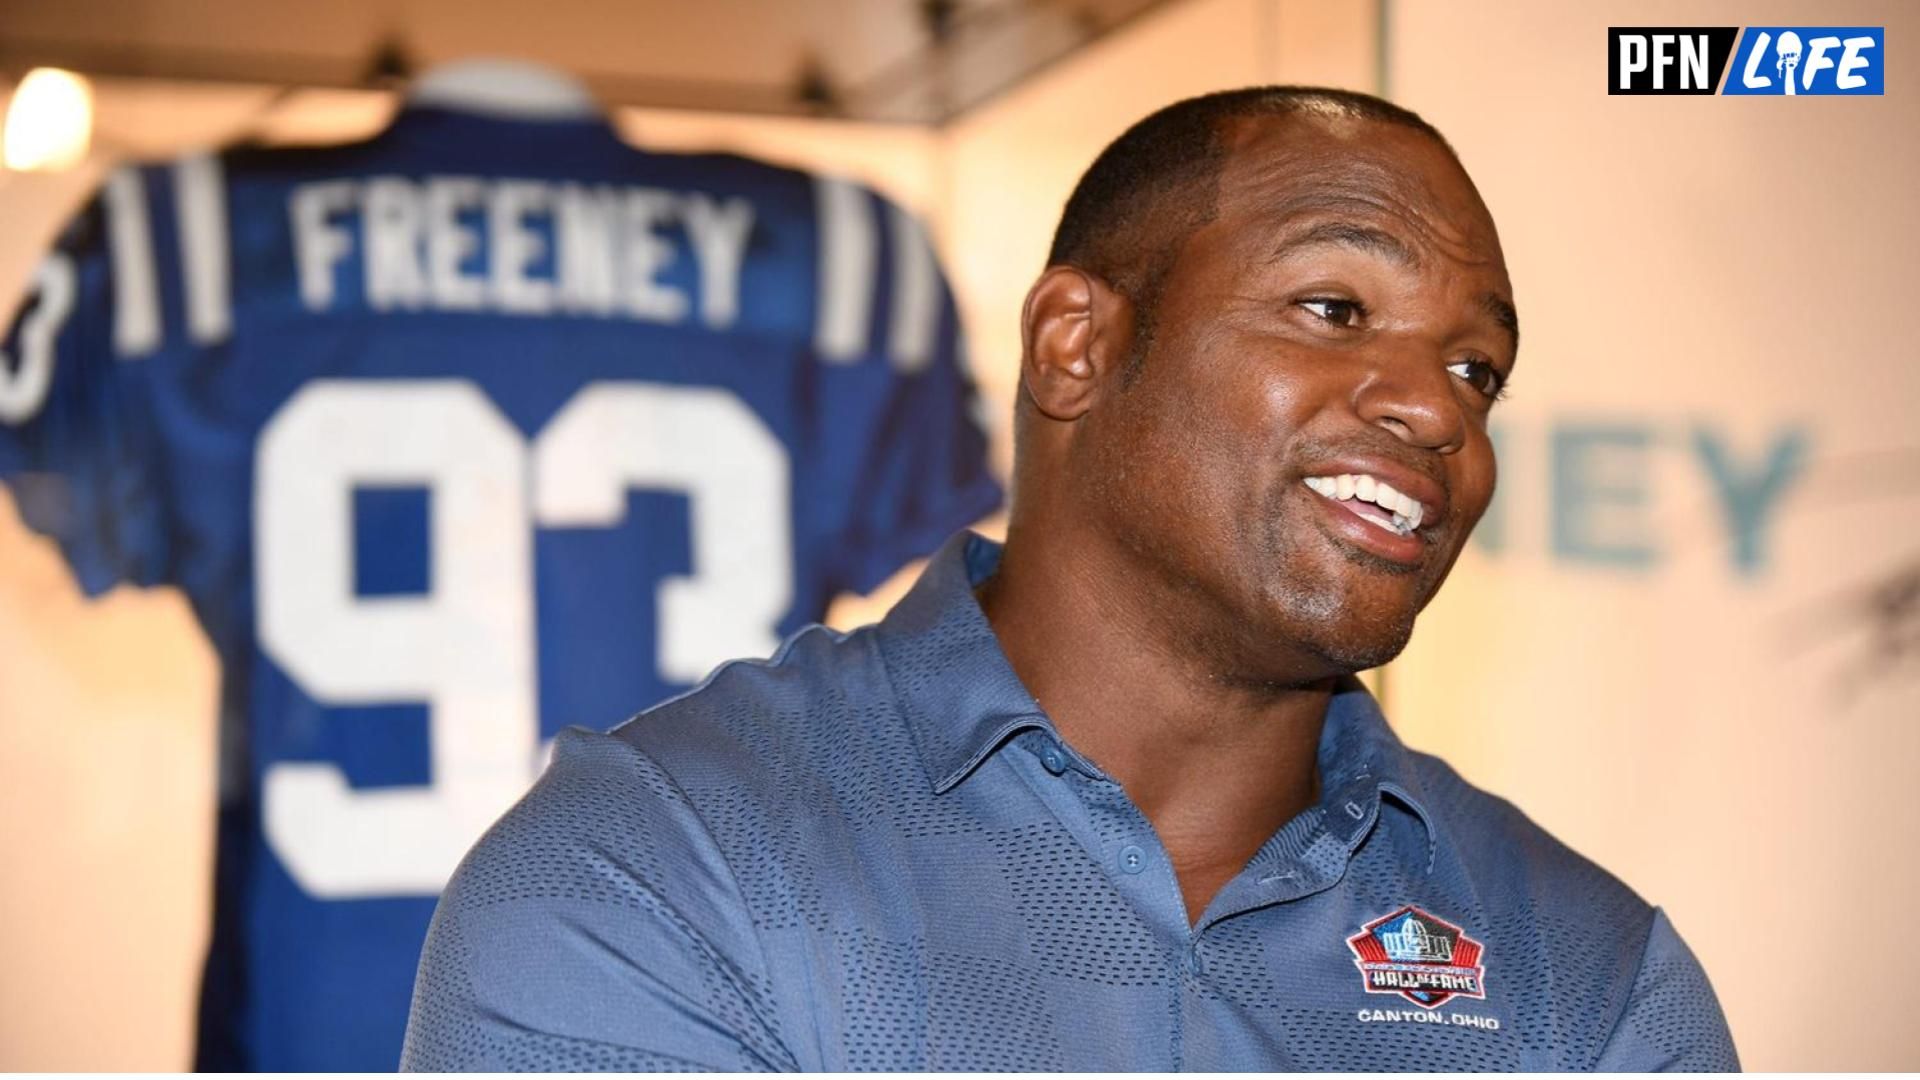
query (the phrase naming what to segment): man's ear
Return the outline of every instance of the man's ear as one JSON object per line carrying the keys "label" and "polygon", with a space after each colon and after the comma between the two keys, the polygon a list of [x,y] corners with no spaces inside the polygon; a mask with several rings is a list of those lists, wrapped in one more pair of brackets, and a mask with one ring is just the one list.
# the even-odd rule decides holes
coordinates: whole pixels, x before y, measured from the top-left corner
{"label": "man's ear", "polygon": [[1076,420],[1091,407],[1099,390],[1117,378],[1131,340],[1133,312],[1130,302],[1100,278],[1081,269],[1065,265],[1047,268],[1028,293],[1022,315],[1023,346],[1022,381],[1027,394],[1044,416],[1061,421]]}

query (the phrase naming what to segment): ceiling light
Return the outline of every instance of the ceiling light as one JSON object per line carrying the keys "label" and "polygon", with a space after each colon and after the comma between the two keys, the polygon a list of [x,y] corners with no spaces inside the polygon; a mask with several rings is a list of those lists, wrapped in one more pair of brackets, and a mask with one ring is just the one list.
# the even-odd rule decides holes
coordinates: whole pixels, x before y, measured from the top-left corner
{"label": "ceiling light", "polygon": [[0,158],[8,170],[67,170],[86,158],[92,127],[92,92],[86,80],[72,72],[53,68],[37,68],[30,71],[16,87],[6,113]]}

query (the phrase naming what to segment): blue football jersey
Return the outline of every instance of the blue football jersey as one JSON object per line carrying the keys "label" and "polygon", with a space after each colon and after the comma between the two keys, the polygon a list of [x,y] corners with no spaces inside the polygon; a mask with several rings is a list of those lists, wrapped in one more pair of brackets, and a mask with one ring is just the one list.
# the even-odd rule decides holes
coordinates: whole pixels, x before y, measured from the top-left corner
{"label": "blue football jersey", "polygon": [[0,352],[0,469],[30,526],[56,539],[84,589],[173,583],[185,591],[224,663],[216,925],[203,987],[198,1065],[204,1069],[391,1070],[398,1058],[419,950],[438,890],[478,835],[530,786],[552,737],[570,723],[604,728],[688,685],[725,658],[766,654],[843,591],[866,591],[999,503],[951,296],[921,224],[865,187],[727,155],[663,155],[630,148],[602,121],[530,122],[414,106],[368,142],[324,148],[243,148],[114,173],[38,269]]}

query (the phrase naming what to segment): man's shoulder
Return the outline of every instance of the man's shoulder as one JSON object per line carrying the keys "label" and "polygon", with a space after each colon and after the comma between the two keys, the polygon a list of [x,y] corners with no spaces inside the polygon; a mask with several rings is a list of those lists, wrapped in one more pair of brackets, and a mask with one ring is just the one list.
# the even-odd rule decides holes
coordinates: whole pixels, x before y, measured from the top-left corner
{"label": "man's shoulder", "polygon": [[1472,784],[1445,760],[1430,754],[1413,752],[1420,800],[1433,820],[1441,847],[1478,881],[1522,887],[1525,893],[1536,898],[1543,895],[1646,912],[1650,919],[1651,907],[1617,877],[1552,834],[1509,800]]}
{"label": "man's shoulder", "polygon": [[483,1062],[492,1067],[667,1069],[703,1062],[729,1068],[795,1067],[780,1038],[759,929],[766,925],[765,870],[753,860],[780,831],[777,770],[756,730],[779,726],[805,696],[789,684],[828,677],[795,660],[811,648],[838,648],[845,640],[822,632],[801,635],[770,662],[727,665],[699,688],[606,733],[571,727],[556,738],[552,760],[533,787],[473,846],[442,894],[422,960],[406,1061],[429,1069]]}
{"label": "man's shoulder", "polygon": [[846,634],[815,625],[793,634],[770,659],[727,661],[694,688],[645,710],[607,732],[571,727],[556,737],[551,762],[531,791],[494,831],[575,834],[593,822],[610,822],[637,835],[711,832],[708,810],[716,791],[732,802],[785,791],[799,775],[831,763],[835,750],[855,741],[874,742],[893,716],[884,669],[867,628]]}
{"label": "man's shoulder", "polygon": [[886,697],[870,680],[886,678],[865,630],[846,635],[812,626],[790,638],[771,659],[724,664],[697,687],[604,733],[571,727],[556,738],[552,760],[532,789],[474,846],[456,876],[446,906],[489,905],[503,899],[568,902],[584,900],[649,910],[687,933],[738,949],[747,945],[750,933],[738,918],[755,893],[754,859],[780,840],[799,850],[825,813],[826,775],[860,770],[860,755],[847,748],[885,743]]}
{"label": "man's shoulder", "polygon": [[918,766],[891,695],[889,679],[869,627],[845,634],[816,624],[793,634],[770,658],[727,661],[694,688],[649,708],[604,733],[574,726],[556,738],[551,763],[518,815],[565,819],[597,814],[668,819],[718,836],[743,824],[733,818],[777,813],[800,792],[885,755],[897,782],[902,765]]}
{"label": "man's shoulder", "polygon": [[539,862],[551,876],[576,877],[602,891],[609,880],[638,885],[637,893],[661,899],[709,938],[727,939],[729,949],[750,948],[751,926],[786,927],[817,916],[822,888],[815,876],[826,853],[844,850],[859,823],[885,817],[929,794],[931,786],[895,701],[870,628],[844,634],[816,627],[797,633],[769,660],[728,662],[697,687],[603,734],[573,727],[557,738],[552,762],[534,788],[475,849],[462,875],[466,882]]}
{"label": "man's shoulder", "polygon": [[730,784],[793,779],[797,773],[829,768],[857,742],[904,746],[887,672],[871,626],[845,633],[814,624],[794,634],[767,660],[735,660],[719,666],[699,686],[646,710],[613,729],[607,735],[698,787],[721,779]]}
{"label": "man's shoulder", "polygon": [[[1656,909],[1623,881],[1546,830],[1508,800],[1472,785],[1445,761],[1427,754],[1414,754],[1420,799],[1432,820],[1437,842],[1434,873],[1463,887],[1480,907],[1486,924],[1503,938],[1511,960],[1516,946],[1531,959],[1538,990],[1558,1000],[1601,1006],[1595,1019],[1618,1014],[1634,984],[1655,925]],[[1590,1034],[1600,1035],[1609,1027],[1604,1022]]]}
{"label": "man's shoulder", "polygon": [[793,634],[770,659],[728,661],[694,688],[646,710],[602,735],[574,728],[556,743],[553,771],[562,774],[605,773],[608,781],[627,786],[646,776],[652,797],[632,812],[693,815],[723,848],[763,843],[772,828],[797,841],[796,827],[827,827],[850,814],[857,816],[882,794],[876,789],[908,790],[930,784],[896,698],[873,626],[846,633],[815,625]]}
{"label": "man's shoulder", "polygon": [[1567,1068],[1640,1071],[1675,1068],[1727,1071],[1739,1064],[1708,977],[1665,915],[1616,876],[1548,832],[1509,801],[1472,785],[1441,758],[1412,754],[1421,799],[1438,836],[1434,873],[1452,878],[1473,897],[1511,988],[1547,1004],[1561,1017],[1553,1035],[1555,1053]]}

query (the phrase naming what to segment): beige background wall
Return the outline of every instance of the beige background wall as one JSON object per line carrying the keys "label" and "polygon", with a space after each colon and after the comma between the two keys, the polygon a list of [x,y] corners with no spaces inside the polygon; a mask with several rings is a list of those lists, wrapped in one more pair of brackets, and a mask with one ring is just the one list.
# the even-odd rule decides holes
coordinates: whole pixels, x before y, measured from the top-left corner
{"label": "beige background wall", "polygon": [[[1905,791],[1920,775],[1915,681],[1851,679],[1873,642],[1867,623],[1823,614],[1915,553],[1919,368],[1899,327],[1920,238],[1917,69],[1896,56],[1883,100],[1608,98],[1602,91],[1605,25],[1848,22],[1884,26],[1895,50],[1920,24],[1901,4],[1633,4],[1608,7],[1397,0],[1388,6],[1388,89],[1448,132],[1502,226],[1526,331],[1514,398],[1502,407],[1501,549],[1472,548],[1389,676],[1391,712],[1410,743],[1442,754],[1669,909],[1713,975],[1750,1068],[1915,1068],[1920,1036],[1859,1006],[1860,942],[1905,922],[1902,901],[1920,882]],[[120,590],[97,604],[79,600],[51,548],[25,534],[0,494],[0,866],[0,1068],[172,1068],[187,1062],[192,990],[204,926],[210,841],[213,662],[177,595]],[[1194,92],[1267,80],[1375,87],[1377,6],[1369,0],[1188,0],[1148,19],[940,132],[676,114],[624,114],[627,134],[654,146],[725,146],[863,176],[929,216],[960,295],[979,376],[1003,419],[1011,403],[1019,306],[1069,185],[1102,144],[1151,108]],[[1555,548],[1553,438],[1599,422],[1645,434],[1645,451],[1598,462],[1605,476],[1644,487],[1646,506],[1588,505],[1596,541],[1651,545],[1650,565],[1628,570]],[[1762,520],[1763,559],[1742,572],[1692,436],[1710,430],[1743,469],[1785,432],[1804,432],[1808,462]],[[154,152],[216,139],[246,122],[265,93],[183,91],[106,100]],[[0,293],[11,296],[86,178],[0,177]],[[391,104],[377,95],[307,94],[274,111],[267,127],[285,136],[352,135],[379,125]],[[897,585],[836,612],[847,623],[874,613]]]}
{"label": "beige background wall", "polygon": [[[1909,793],[1920,776],[1920,683],[1913,654],[1900,670],[1870,663],[1879,637],[1858,596],[1920,560],[1920,370],[1909,325],[1920,247],[1920,70],[1899,50],[1920,35],[1920,7],[1885,3],[1633,3],[1589,13],[1518,0],[1462,5],[1406,0],[1393,5],[1391,91],[1450,135],[1499,221],[1526,329],[1513,399],[1502,406],[1504,551],[1470,550],[1392,673],[1396,720],[1410,742],[1435,748],[1666,908],[1714,977],[1748,1066],[1771,1069],[1913,1069],[1920,1066],[1920,1034],[1877,1009],[1881,928],[1903,925],[1920,881],[1920,815]],[[1605,25],[1778,25],[1884,25],[1890,56],[1884,98],[1606,97],[1602,92]],[[1656,553],[1644,569],[1622,569],[1554,550],[1552,435],[1597,422],[1645,432],[1645,508],[1601,507],[1595,529]],[[1759,469],[1768,448],[1797,430],[1806,439],[1806,462],[1764,519],[1762,562],[1743,573],[1692,432],[1717,430],[1741,469]]]}

